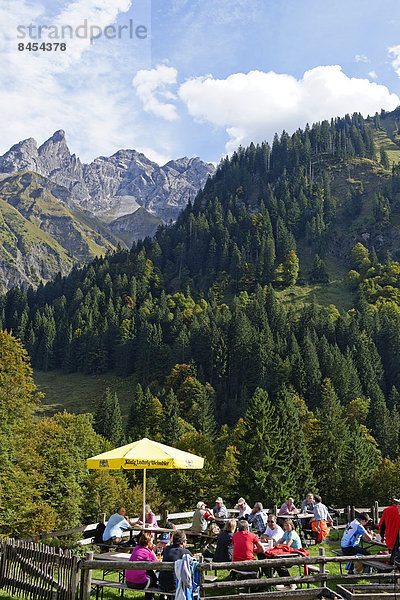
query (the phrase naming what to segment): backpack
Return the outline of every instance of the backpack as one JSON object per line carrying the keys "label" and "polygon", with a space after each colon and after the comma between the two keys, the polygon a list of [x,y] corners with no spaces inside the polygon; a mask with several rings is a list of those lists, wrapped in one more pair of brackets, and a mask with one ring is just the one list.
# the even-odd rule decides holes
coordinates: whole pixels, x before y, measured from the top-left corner
{"label": "backpack", "polygon": [[105,530],[106,526],[105,527],[104,523],[98,523],[96,527],[93,543],[98,544],[103,543],[103,534]]}

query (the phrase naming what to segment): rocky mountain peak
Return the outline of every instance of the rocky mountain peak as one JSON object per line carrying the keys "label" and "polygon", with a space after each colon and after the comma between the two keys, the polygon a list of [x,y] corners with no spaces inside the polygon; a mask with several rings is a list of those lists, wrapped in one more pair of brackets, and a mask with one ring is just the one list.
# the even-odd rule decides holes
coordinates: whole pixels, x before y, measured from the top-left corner
{"label": "rocky mountain peak", "polygon": [[140,206],[166,221],[175,220],[178,214],[187,204],[189,197],[194,197],[198,190],[215,170],[214,166],[199,159],[185,157],[170,161],[162,167],[134,149],[121,149],[109,157],[100,156],[89,164],[82,164],[77,156],[70,153],[64,131],[60,128],[38,148],[35,140],[31,138],[13,146],[9,151],[0,158],[0,173],[10,173],[29,169],[47,177],[56,183],[65,187],[71,192],[71,202],[108,221],[132,213]]}
{"label": "rocky mountain peak", "polygon": [[9,173],[26,170],[38,170],[39,166],[39,161],[37,143],[34,138],[28,138],[21,141],[11,147],[9,151],[4,154],[0,159],[0,172]]}

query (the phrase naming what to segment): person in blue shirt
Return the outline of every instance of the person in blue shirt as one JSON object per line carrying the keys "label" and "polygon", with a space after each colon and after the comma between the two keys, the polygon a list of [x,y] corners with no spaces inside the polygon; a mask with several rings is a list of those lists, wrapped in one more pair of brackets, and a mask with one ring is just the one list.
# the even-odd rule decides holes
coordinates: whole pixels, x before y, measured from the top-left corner
{"label": "person in blue shirt", "polygon": [[[341,542],[342,554],[347,556],[362,555],[367,555],[370,553],[359,545],[362,538],[370,542],[373,538],[373,534],[369,532],[365,528],[370,519],[366,513],[361,513],[358,518],[355,519],[348,524],[344,532]],[[362,563],[356,563],[350,565],[349,573],[353,573],[355,568],[358,573],[362,571],[363,567]],[[369,572],[369,566],[364,569],[364,572]]]}
{"label": "person in blue shirt", "polygon": [[130,528],[130,524],[128,519],[126,516],[126,511],[124,507],[119,507],[116,513],[110,516],[103,534],[103,541],[106,543],[111,544],[114,542],[119,544],[122,540],[122,532],[125,530]]}

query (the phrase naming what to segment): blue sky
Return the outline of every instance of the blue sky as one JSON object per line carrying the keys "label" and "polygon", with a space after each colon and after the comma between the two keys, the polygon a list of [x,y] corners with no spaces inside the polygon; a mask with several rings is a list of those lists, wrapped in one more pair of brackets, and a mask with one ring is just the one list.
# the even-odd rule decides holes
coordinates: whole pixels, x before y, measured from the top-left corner
{"label": "blue sky", "polygon": [[[136,148],[161,163],[180,156],[200,156],[203,160],[215,161],[241,144],[272,139],[273,133],[285,129],[290,132],[307,123],[357,110],[366,115],[382,108],[389,110],[400,104],[400,8],[398,0],[369,1],[339,0],[324,3],[313,0],[123,0],[0,0],[0,107],[2,118],[1,154],[21,138],[34,137],[40,144],[57,129],[65,129],[70,148],[86,162],[100,155],[108,155],[123,147]],[[81,26],[85,21],[103,31],[106,26],[142,25],[147,28],[148,38],[106,39],[103,33],[98,39],[68,39],[66,52],[38,52],[18,51],[17,44],[38,41],[55,41],[44,35],[42,40],[17,39],[17,27],[31,24],[49,26]]]}

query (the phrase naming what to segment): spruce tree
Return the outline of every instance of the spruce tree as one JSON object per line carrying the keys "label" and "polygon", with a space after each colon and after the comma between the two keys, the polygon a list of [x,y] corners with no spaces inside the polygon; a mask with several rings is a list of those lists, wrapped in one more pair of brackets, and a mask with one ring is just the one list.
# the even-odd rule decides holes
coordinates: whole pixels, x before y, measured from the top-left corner
{"label": "spruce tree", "polygon": [[164,413],[165,417],[162,431],[164,440],[166,444],[174,446],[181,436],[181,427],[179,419],[179,403],[172,389],[170,389],[165,398],[164,403]]}
{"label": "spruce tree", "polygon": [[117,394],[111,392],[110,388],[107,388],[101,399],[97,408],[94,419],[94,428],[96,432],[102,435],[107,439],[115,446],[119,446],[125,443],[125,437],[122,425],[122,420],[120,406]]}
{"label": "spruce tree", "polygon": [[283,442],[283,447],[281,457],[284,461],[286,473],[285,481],[288,491],[288,495],[295,495],[299,501],[306,490],[315,489],[315,482],[311,468],[310,457],[306,444],[302,426],[297,408],[291,393],[286,386],[283,386],[278,393],[276,407],[280,435]]}
{"label": "spruce tree", "polygon": [[135,441],[141,438],[140,432],[141,430],[141,419],[143,419],[145,404],[144,397],[144,393],[141,385],[138,383],[135,389],[130,408],[127,425],[126,434],[128,441]]}
{"label": "spruce tree", "polygon": [[283,444],[278,427],[275,409],[269,400],[267,392],[258,387],[250,401],[245,420],[245,430],[241,447],[240,468],[240,483],[239,487],[247,496],[264,502],[268,505],[278,504],[285,497],[287,490],[285,483],[286,470],[281,459]]}
{"label": "spruce tree", "polygon": [[321,388],[321,404],[316,413],[316,420],[310,446],[311,462],[317,485],[323,497],[330,503],[337,502],[342,493],[342,474],[344,466],[344,459],[347,451],[349,432],[348,426],[343,411],[330,379],[324,379]]}

